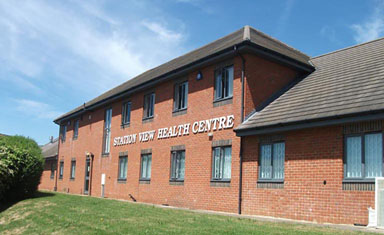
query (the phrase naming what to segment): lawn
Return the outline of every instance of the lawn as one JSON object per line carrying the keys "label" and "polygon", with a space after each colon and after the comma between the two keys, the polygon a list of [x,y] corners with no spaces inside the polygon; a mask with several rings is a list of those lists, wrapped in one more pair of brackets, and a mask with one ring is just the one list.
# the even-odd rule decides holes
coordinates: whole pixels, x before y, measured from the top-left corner
{"label": "lawn", "polygon": [[139,204],[81,196],[69,195],[58,193],[39,192],[35,198],[22,201],[10,206],[0,206],[0,234],[47,234],[51,233],[66,234],[182,234],[332,234],[336,233],[351,234],[351,231],[338,230],[328,227],[277,222],[262,222],[248,219],[217,215],[212,215],[182,210],[177,210],[155,207],[155,206]]}

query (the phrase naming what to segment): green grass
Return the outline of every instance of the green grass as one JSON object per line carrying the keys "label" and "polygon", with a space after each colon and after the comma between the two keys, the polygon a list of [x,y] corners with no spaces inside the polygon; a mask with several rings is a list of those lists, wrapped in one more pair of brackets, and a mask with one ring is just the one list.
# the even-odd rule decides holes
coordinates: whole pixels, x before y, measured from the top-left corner
{"label": "green grass", "polygon": [[226,216],[205,214],[189,211],[158,208],[154,206],[88,197],[56,193],[38,192],[37,197],[19,202],[7,208],[0,204],[0,234],[47,234],[51,233],[66,234],[182,234],[333,234],[337,233],[346,234],[358,234],[350,231],[338,230],[334,228],[288,223],[259,222],[255,220]]}

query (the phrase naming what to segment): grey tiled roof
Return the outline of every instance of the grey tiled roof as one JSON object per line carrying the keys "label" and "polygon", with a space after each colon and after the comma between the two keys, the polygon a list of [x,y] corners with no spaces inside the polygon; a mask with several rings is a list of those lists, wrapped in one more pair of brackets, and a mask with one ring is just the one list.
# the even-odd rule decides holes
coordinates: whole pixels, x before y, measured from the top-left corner
{"label": "grey tiled roof", "polygon": [[42,151],[43,158],[54,157],[58,155],[58,148],[59,138],[57,138],[41,147]]}
{"label": "grey tiled roof", "polygon": [[301,81],[262,110],[252,115],[242,124],[236,128],[236,131],[251,129],[258,129],[312,120],[334,117],[338,117],[373,111],[384,110],[384,38],[373,41],[312,58],[311,61],[317,69]]}
{"label": "grey tiled roof", "polygon": [[[177,70],[188,66],[207,57],[221,52],[238,44],[246,41],[275,52],[279,54],[290,58],[308,66],[312,66],[309,62],[309,57],[301,52],[249,26],[246,26],[226,36],[204,46],[179,57],[141,74],[106,92],[90,101],[85,103],[85,108],[108,99],[114,96],[135,88],[145,83],[156,79]],[[83,109],[83,104],[73,110],[58,117],[55,121],[60,120]]]}

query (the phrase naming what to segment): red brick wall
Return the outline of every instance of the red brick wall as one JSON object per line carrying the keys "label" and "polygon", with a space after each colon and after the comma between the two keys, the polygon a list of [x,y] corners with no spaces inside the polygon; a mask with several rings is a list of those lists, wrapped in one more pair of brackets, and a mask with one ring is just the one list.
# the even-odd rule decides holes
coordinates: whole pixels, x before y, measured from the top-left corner
{"label": "red brick wall", "polygon": [[296,71],[290,68],[261,58],[250,54],[245,56],[246,64],[246,72],[245,101],[245,115],[247,115],[255,109],[256,107],[269,98],[276,92],[280,90],[292,82],[298,75]]}
{"label": "red brick wall", "polygon": [[342,189],[343,169],[343,133],[341,125],[320,128],[308,129],[283,133],[285,140],[285,180],[283,189],[257,188],[258,172],[259,137],[246,137],[244,141],[243,204],[244,214],[253,214],[319,222],[324,222],[348,224],[368,224],[368,207],[374,207],[374,191],[347,191]]}
{"label": "red brick wall", "polygon": [[54,190],[55,184],[55,174],[54,177],[52,179],[50,178],[51,174],[51,164],[54,163],[56,164],[56,160],[52,159],[46,159],[44,163],[44,167],[42,175],[40,180],[39,189],[50,190]]}
{"label": "red brick wall", "polygon": [[[172,113],[174,81],[165,82],[150,90],[136,94],[94,111],[83,114],[80,123],[78,140],[72,140],[74,119],[68,127],[66,142],[60,144],[58,161],[64,160],[64,179],[58,179],[58,191],[80,194],[84,193],[85,153],[90,152],[94,154],[92,185],[91,196],[101,196],[101,174],[106,173],[105,197],[130,199],[130,195],[139,201],[183,207],[233,212],[237,212],[238,204],[239,160],[240,140],[231,129],[215,131],[212,138],[208,137],[207,133],[191,134],[185,136],[142,143],[138,142],[134,144],[116,147],[111,146],[111,154],[107,157],[101,157],[104,116],[104,109],[111,106],[113,110],[111,137],[112,142],[114,137],[167,127],[231,114],[235,115],[235,127],[240,123],[241,101],[241,59],[237,56],[234,60],[234,87],[232,103],[217,107],[213,107],[214,79],[214,72],[215,64],[201,69],[204,79],[196,81],[197,70],[187,76],[189,83],[188,106],[187,114],[173,117]],[[297,76],[294,71],[281,65],[250,55],[245,55],[247,65],[246,70],[247,81],[246,88],[246,112],[248,113],[274,93],[292,81]],[[232,139],[232,173],[230,187],[223,187],[211,186],[210,181],[211,177],[212,141]],[[170,169],[170,156],[171,146],[184,144],[186,148],[185,179],[184,185],[170,185],[169,181]],[[140,164],[141,149],[152,148],[152,175],[150,184],[139,184]],[[150,91],[156,92],[155,116],[153,122],[147,123],[142,123],[143,108],[143,95]],[[124,184],[117,181],[119,152],[128,151],[128,163],[127,180]],[[123,102],[128,100],[132,101],[131,126],[121,130],[121,106]],[[76,176],[74,180],[69,180],[71,159],[76,158]],[[255,202],[244,202],[244,210],[249,212]],[[256,173],[245,169],[245,179]]]}

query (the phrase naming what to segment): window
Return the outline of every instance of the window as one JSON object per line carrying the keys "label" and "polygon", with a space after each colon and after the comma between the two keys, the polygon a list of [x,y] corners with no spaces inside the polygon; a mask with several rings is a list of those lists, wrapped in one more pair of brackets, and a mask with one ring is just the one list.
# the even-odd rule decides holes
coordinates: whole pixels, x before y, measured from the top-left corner
{"label": "window", "polygon": [[215,71],[215,100],[218,100],[228,98],[233,96],[233,66],[229,66]]}
{"label": "window", "polygon": [[103,154],[109,154],[110,150],[110,145],[111,131],[111,127],[112,109],[110,108],[105,111],[104,132],[103,145]]}
{"label": "window", "polygon": [[150,118],[152,118],[154,115],[154,111],[155,97],[155,93],[151,93],[144,96],[144,110],[143,119]]}
{"label": "window", "polygon": [[284,173],[285,151],[285,142],[276,142],[278,143],[266,144],[262,144],[260,148],[259,179],[262,180],[276,180],[280,181],[284,180]]}
{"label": "window", "polygon": [[73,134],[73,138],[75,141],[78,137],[79,123],[80,120],[78,118],[76,121],[75,119],[74,126]]}
{"label": "window", "polygon": [[177,111],[182,110],[187,108],[188,90],[188,82],[184,82],[175,85],[174,98],[174,111]]}
{"label": "window", "polygon": [[76,162],[77,161],[73,160],[71,162],[71,172],[70,179],[74,179],[75,177],[76,166]]}
{"label": "window", "polygon": [[212,176],[212,180],[225,181],[229,181],[231,178],[231,147],[216,147],[214,148],[213,149],[213,161]]}
{"label": "window", "polygon": [[345,140],[345,150],[344,175],[345,179],[372,179],[376,177],[382,176],[383,162],[383,137],[382,133],[372,133],[368,134],[363,134],[359,135],[347,136]]}
{"label": "window", "polygon": [[54,179],[55,169],[56,167],[56,163],[55,162],[51,162],[50,177],[52,179]]}
{"label": "window", "polygon": [[172,151],[171,168],[171,180],[178,181],[182,181],[184,180],[185,170],[185,151],[183,150],[181,151]]}
{"label": "window", "polygon": [[152,154],[143,154],[141,157],[141,171],[140,180],[150,180],[151,176],[151,170]]}
{"label": "window", "polygon": [[119,159],[119,167],[118,176],[118,180],[126,180],[127,176],[127,165],[128,157],[126,156],[120,156]]}
{"label": "window", "polygon": [[62,125],[60,129],[61,134],[60,132],[61,140],[62,143],[65,142],[66,138],[67,127],[66,125]]}
{"label": "window", "polygon": [[123,126],[128,124],[130,123],[131,111],[131,102],[127,102],[123,104],[122,109],[122,124]]}
{"label": "window", "polygon": [[62,161],[60,162],[59,175],[59,179],[62,179],[63,177],[64,166],[64,162]]}

